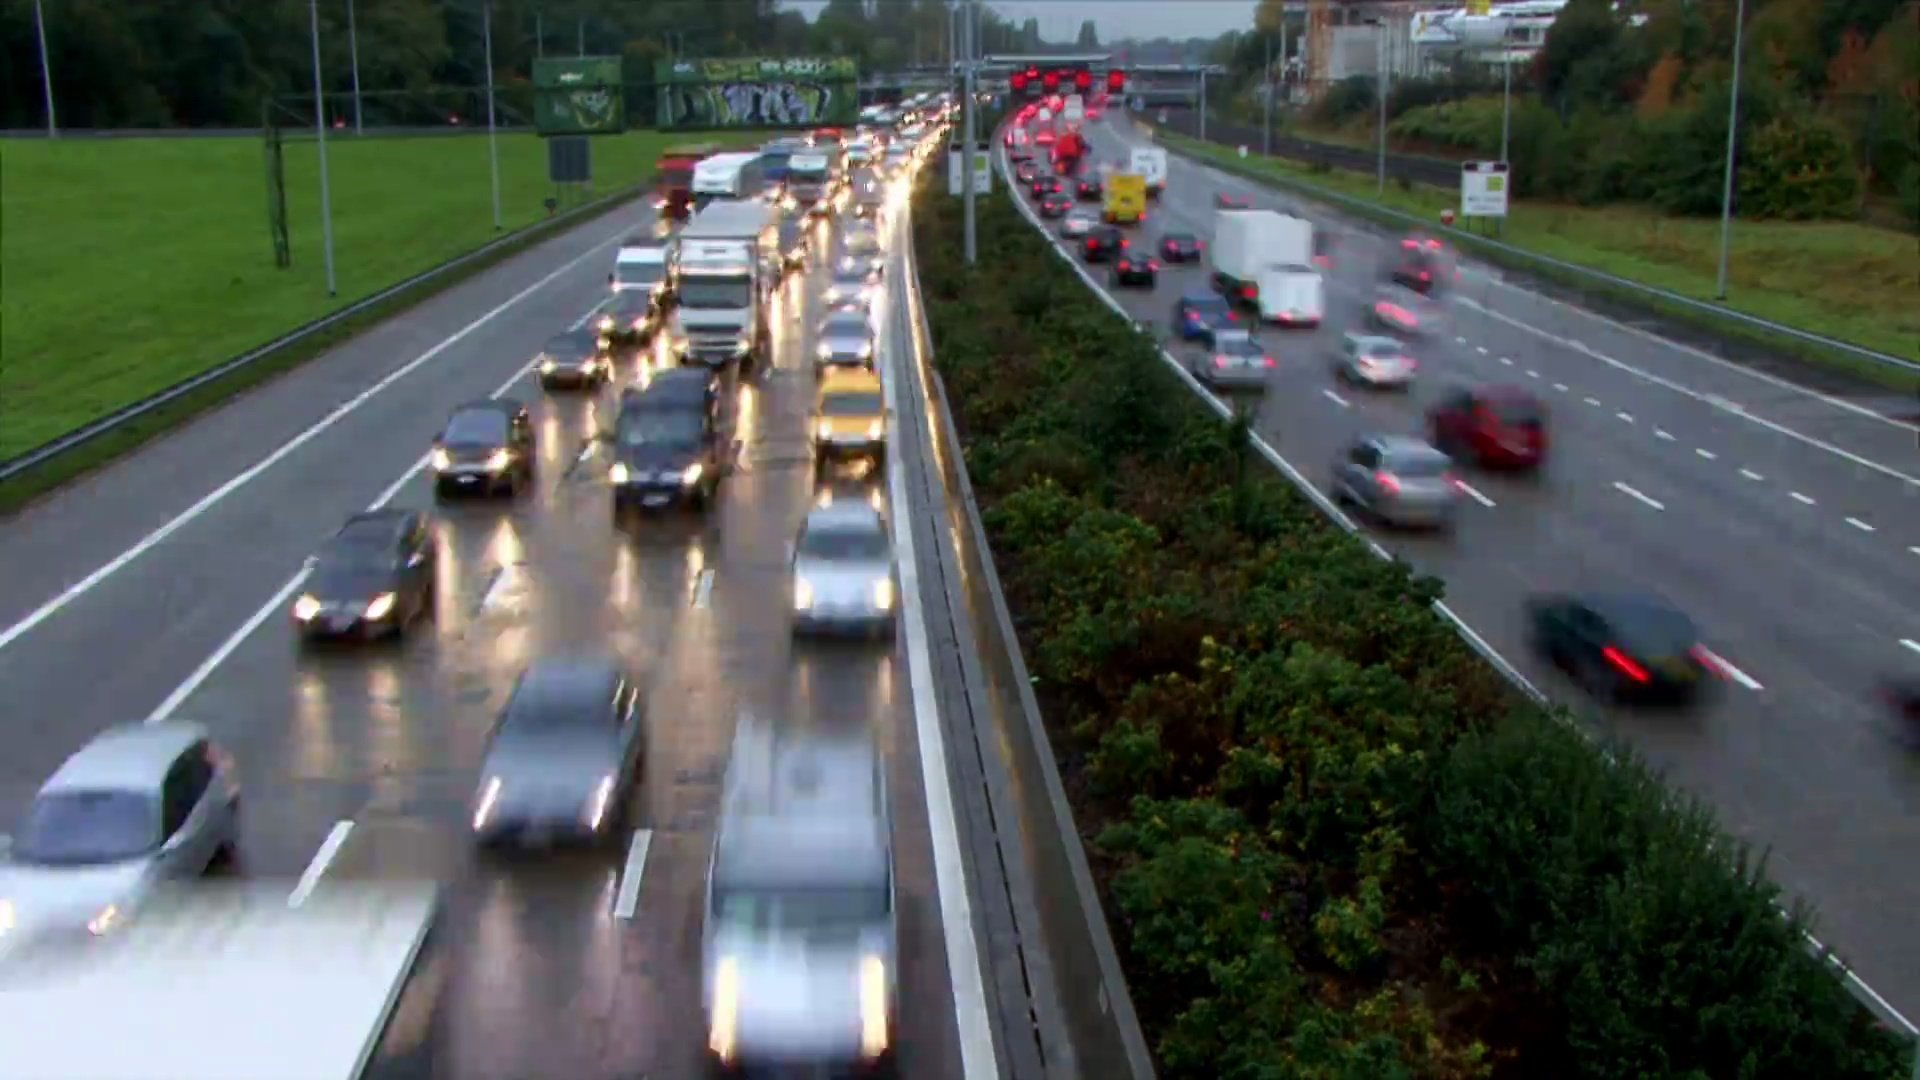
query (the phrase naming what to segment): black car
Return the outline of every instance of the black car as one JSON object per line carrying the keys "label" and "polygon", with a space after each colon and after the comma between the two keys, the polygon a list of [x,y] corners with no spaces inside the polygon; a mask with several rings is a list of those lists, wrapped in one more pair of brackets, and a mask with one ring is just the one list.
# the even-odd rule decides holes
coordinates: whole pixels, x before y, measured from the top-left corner
{"label": "black car", "polygon": [[1528,613],[1534,645],[1551,661],[1597,697],[1607,702],[1666,701],[1684,702],[1695,698],[1720,674],[1690,618],[1660,598],[1631,594],[1594,594],[1586,595],[1550,595],[1529,600]]}
{"label": "black car", "polygon": [[306,586],[293,604],[292,617],[297,628],[308,637],[374,638],[400,634],[414,618],[432,615],[436,593],[436,553],[433,530],[425,514],[413,510],[383,509],[354,514],[309,562]]}
{"label": "black car", "polygon": [[1403,239],[1391,258],[1387,275],[1392,282],[1426,295],[1457,280],[1457,272],[1450,254],[1443,243],[1437,239],[1416,234]]}
{"label": "black car", "polygon": [[807,257],[811,244],[811,231],[803,221],[786,218],[779,226],[778,243],[783,269],[788,272],[804,272],[807,265]]}
{"label": "black car", "polygon": [[650,289],[630,289],[615,292],[597,323],[600,335],[610,343],[633,343],[648,339],[657,327],[659,308]]}
{"label": "black car", "polygon": [[1114,261],[1130,248],[1130,242],[1118,227],[1103,225],[1090,230],[1082,240],[1082,254],[1089,263]]}
{"label": "black car", "polygon": [[546,341],[536,359],[540,382],[544,390],[565,387],[597,387],[605,385],[612,377],[613,358],[607,353],[601,337],[593,331],[575,330],[556,335]]}
{"label": "black car", "polygon": [[492,494],[503,490],[511,496],[530,484],[534,477],[536,449],[530,414],[525,405],[515,399],[503,398],[469,403],[455,410],[434,443],[430,461],[436,476],[436,495],[442,497],[454,493]]}
{"label": "black car", "polygon": [[1030,159],[1016,162],[1014,169],[1015,178],[1020,182],[1031,185],[1039,178],[1039,166]]}
{"label": "black car", "polygon": [[1079,179],[1075,186],[1075,198],[1081,201],[1099,201],[1103,196],[1103,187],[1100,179],[1088,177]]}
{"label": "black car", "polygon": [[1130,251],[1122,251],[1114,262],[1111,274],[1111,284],[1118,286],[1144,286],[1151,289],[1155,284],[1159,265],[1157,260],[1140,256]]}
{"label": "black car", "polygon": [[1041,175],[1030,185],[1033,198],[1039,200],[1050,194],[1058,194],[1066,191],[1066,182],[1057,176],[1049,175]]}
{"label": "black car", "polygon": [[1073,206],[1073,200],[1063,193],[1053,193],[1042,197],[1039,207],[1039,212],[1042,217],[1051,218],[1063,217]]}
{"label": "black car", "polygon": [[1160,256],[1168,263],[1175,264],[1197,261],[1201,258],[1205,248],[1205,244],[1192,234],[1184,232],[1169,232],[1162,235],[1159,247]]}
{"label": "black car", "polygon": [[613,461],[609,469],[615,513],[631,508],[660,509],[685,506],[703,510],[716,494],[729,453],[726,444],[726,407],[731,398],[726,372],[702,367],[683,367],[659,372],[645,388],[624,393],[618,418],[612,433]]}

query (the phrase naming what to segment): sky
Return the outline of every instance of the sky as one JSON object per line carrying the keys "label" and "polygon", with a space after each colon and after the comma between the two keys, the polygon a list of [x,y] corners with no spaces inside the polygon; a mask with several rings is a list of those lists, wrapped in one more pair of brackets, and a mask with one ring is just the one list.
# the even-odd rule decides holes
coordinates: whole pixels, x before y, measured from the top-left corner
{"label": "sky", "polygon": [[[989,0],[990,7],[1016,26],[1028,18],[1039,18],[1042,36],[1050,42],[1072,42],[1083,20],[1093,19],[1103,42],[1125,38],[1212,38],[1229,31],[1250,29],[1257,0]],[[782,7],[799,10],[811,20],[825,5],[825,0],[783,0]]]}

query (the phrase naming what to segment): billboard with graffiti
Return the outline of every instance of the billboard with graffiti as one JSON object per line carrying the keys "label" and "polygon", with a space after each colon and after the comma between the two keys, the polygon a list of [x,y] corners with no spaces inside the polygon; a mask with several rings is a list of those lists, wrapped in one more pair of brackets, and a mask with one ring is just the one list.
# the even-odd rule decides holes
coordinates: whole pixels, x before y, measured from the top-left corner
{"label": "billboard with graffiti", "polygon": [[656,72],[659,128],[767,127],[854,123],[858,110],[858,69],[853,59],[840,57],[687,59],[660,62]]}
{"label": "billboard with graffiti", "polygon": [[616,57],[577,57],[536,59],[533,65],[536,129],[542,135],[561,135],[617,133],[625,129],[625,104],[622,86],[622,58]]}

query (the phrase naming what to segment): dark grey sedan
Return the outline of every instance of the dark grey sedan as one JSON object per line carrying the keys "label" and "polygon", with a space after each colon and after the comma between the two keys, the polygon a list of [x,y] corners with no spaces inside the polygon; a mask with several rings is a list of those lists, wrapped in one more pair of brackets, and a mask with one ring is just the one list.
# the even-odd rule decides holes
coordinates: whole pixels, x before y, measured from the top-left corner
{"label": "dark grey sedan", "polygon": [[612,360],[600,335],[593,331],[583,329],[564,332],[547,340],[536,358],[542,388],[576,387],[583,388],[603,386],[612,378]]}
{"label": "dark grey sedan", "polygon": [[872,366],[875,350],[875,335],[868,315],[858,306],[836,309],[823,320],[817,335],[816,359],[819,365],[843,365]]}
{"label": "dark grey sedan", "polygon": [[600,842],[618,838],[629,793],[642,775],[646,740],[641,685],[612,658],[593,657],[538,660],[520,676],[494,730],[473,802],[472,829],[481,844],[517,843],[537,848],[561,840]]}

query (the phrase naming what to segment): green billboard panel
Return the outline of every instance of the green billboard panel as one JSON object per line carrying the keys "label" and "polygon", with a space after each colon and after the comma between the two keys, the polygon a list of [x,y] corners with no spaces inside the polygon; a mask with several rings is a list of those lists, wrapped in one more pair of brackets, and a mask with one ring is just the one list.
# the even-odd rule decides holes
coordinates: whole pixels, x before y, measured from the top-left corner
{"label": "green billboard panel", "polygon": [[856,121],[858,110],[858,66],[850,57],[751,58],[685,59],[659,62],[656,70],[658,124],[662,129],[850,125]]}
{"label": "green billboard panel", "polygon": [[536,128],[541,135],[567,135],[617,133],[626,129],[622,83],[622,59],[616,57],[576,57],[535,59],[533,63]]}

